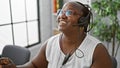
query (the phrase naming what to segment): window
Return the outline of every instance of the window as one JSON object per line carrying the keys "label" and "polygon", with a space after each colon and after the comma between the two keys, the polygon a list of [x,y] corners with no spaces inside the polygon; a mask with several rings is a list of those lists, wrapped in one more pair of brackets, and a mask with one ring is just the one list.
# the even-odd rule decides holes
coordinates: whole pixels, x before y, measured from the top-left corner
{"label": "window", "polygon": [[40,43],[40,23],[39,18],[40,20],[39,15],[39,3],[38,1],[40,0],[0,0],[0,55],[4,46],[9,44],[22,46],[23,47],[28,47],[32,45],[34,45]]}

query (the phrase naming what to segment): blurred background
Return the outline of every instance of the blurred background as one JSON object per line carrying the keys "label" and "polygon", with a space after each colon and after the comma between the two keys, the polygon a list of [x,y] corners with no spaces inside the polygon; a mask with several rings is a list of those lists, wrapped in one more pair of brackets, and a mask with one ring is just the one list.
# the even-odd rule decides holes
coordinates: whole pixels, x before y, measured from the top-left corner
{"label": "blurred background", "polygon": [[61,9],[64,3],[68,2],[69,1],[79,1],[85,4],[87,4],[91,7],[93,14],[93,23],[91,24],[91,28],[93,25],[93,28],[89,33],[97,38],[103,42],[108,50],[111,56],[115,57],[117,60],[118,64],[117,68],[120,68],[120,0],[79,0],[0,0],[0,41],[0,54],[1,54],[4,47],[4,46],[9,45],[19,46],[27,48],[31,51],[31,59],[37,54],[40,49],[42,43],[46,41],[47,39],[56,34],[60,32],[57,29],[57,24],[56,20],[57,14],[57,10]]}

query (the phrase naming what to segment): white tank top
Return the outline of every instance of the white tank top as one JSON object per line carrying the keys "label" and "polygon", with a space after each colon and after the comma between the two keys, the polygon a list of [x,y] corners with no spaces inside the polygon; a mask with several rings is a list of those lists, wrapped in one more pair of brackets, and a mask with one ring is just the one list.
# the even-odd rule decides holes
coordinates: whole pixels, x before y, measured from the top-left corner
{"label": "white tank top", "polygon": [[48,41],[46,49],[46,56],[48,63],[48,68],[90,68],[90,67],[92,63],[93,54],[96,47],[98,43],[102,43],[100,41],[93,37],[87,34],[87,35],[81,44],[75,52],[71,55],[66,64],[62,66],[62,65],[65,55],[61,50],[59,40],[61,39],[59,39],[61,35],[62,34],[57,34],[59,35],[56,35],[50,38]]}

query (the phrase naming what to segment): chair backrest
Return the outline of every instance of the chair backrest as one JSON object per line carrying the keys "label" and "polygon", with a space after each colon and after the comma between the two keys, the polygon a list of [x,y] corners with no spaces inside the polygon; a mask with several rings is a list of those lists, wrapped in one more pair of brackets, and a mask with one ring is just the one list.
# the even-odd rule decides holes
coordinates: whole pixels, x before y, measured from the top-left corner
{"label": "chair backrest", "polygon": [[2,57],[7,57],[11,59],[16,65],[20,65],[24,64],[30,60],[30,54],[31,54],[29,49],[22,47],[14,45],[6,45],[3,49],[2,53]]}
{"label": "chair backrest", "polygon": [[113,65],[113,68],[117,68],[117,61],[115,57],[111,56],[112,61]]}

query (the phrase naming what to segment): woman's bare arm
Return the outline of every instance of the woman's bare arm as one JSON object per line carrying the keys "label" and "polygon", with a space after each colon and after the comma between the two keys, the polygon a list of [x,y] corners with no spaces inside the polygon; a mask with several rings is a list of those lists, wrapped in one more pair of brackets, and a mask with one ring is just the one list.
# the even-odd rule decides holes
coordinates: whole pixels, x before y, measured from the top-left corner
{"label": "woman's bare arm", "polygon": [[46,59],[45,52],[47,43],[44,43],[41,48],[37,56],[31,61],[24,65],[18,66],[16,67],[19,68],[47,68],[47,65],[48,63]]}
{"label": "woman's bare arm", "polygon": [[92,68],[113,68],[112,60],[107,50],[104,46],[103,44],[98,44],[98,45],[95,50],[93,56],[94,54],[93,59],[93,63],[91,67]]}

